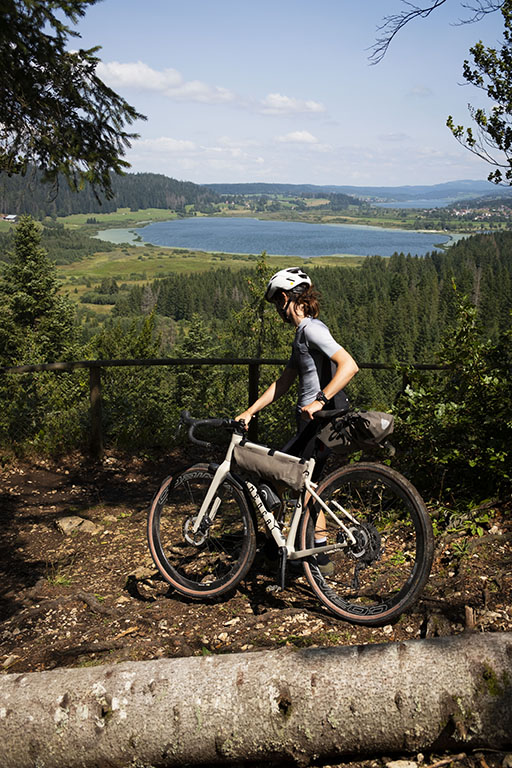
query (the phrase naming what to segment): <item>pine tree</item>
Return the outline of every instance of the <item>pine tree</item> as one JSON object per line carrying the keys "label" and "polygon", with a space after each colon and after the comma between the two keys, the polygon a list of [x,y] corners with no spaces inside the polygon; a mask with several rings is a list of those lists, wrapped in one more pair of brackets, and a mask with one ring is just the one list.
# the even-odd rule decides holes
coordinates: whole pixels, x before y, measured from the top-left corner
{"label": "pine tree", "polygon": [[278,318],[274,309],[264,298],[265,293],[272,271],[267,262],[267,257],[264,251],[257,263],[255,272],[247,281],[249,292],[248,300],[243,304],[240,310],[232,313],[229,328],[232,337],[230,341],[231,352],[244,357],[288,357],[290,340],[286,338],[287,334],[283,331],[282,323]]}
{"label": "pine tree", "polygon": [[30,357],[40,358],[41,354],[49,361],[60,357],[73,341],[73,327],[74,313],[70,301],[58,295],[59,287],[55,266],[48,258],[47,252],[41,246],[41,229],[30,216],[22,218],[16,228],[14,237],[13,250],[8,254],[9,260],[4,268],[0,284],[0,293],[4,295],[7,306],[3,311],[9,313],[10,319],[23,340],[18,354],[28,362],[35,362]]}

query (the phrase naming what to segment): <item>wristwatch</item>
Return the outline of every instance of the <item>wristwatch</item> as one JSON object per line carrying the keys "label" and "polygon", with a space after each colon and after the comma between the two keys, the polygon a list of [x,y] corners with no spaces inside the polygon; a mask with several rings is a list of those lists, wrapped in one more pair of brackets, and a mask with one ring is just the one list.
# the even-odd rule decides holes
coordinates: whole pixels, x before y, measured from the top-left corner
{"label": "wristwatch", "polygon": [[323,403],[324,405],[328,403],[328,399],[322,390],[321,390],[316,394],[315,399],[316,400]]}

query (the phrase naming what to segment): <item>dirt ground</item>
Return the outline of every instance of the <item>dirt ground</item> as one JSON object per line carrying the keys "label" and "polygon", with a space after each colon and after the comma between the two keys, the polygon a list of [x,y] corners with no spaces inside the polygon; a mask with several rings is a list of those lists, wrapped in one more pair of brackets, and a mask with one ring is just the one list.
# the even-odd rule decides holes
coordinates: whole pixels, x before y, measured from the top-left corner
{"label": "dirt ground", "polygon": [[[152,497],[163,479],[176,470],[204,457],[189,452],[186,456],[174,454],[158,461],[127,458],[118,454],[108,454],[100,465],[87,464],[83,458],[74,455],[56,465],[43,461],[6,464],[0,471],[0,619],[0,674],[150,659],[271,649],[290,644],[299,647],[363,644],[456,634],[466,631],[492,632],[512,630],[512,506],[489,504],[480,530],[453,531],[438,537],[433,572],[420,601],[394,624],[378,628],[360,628],[335,619],[318,604],[302,576],[290,578],[286,591],[275,592],[276,577],[263,571],[259,554],[252,570],[233,596],[213,603],[196,603],[170,591],[153,566],[146,540],[146,516]],[[465,756],[458,761],[465,768],[494,768],[502,764],[503,754]],[[86,520],[74,533],[63,533],[60,520],[72,516]],[[369,768],[385,764],[381,759],[357,764]]]}

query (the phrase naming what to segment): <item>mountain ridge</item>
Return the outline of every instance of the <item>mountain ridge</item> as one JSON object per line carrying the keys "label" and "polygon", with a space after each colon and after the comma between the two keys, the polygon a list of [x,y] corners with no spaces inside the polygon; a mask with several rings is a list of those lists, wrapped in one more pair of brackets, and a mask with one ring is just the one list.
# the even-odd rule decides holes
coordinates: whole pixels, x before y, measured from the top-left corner
{"label": "mountain ridge", "polygon": [[[258,182],[236,183],[211,183],[202,185],[219,194],[304,194],[313,195],[341,193],[379,201],[396,202],[433,199],[443,197],[458,200],[478,196],[496,195],[496,185],[488,181],[476,180],[459,180],[430,185],[371,186],[294,184]],[[507,194],[505,187],[502,194]]]}

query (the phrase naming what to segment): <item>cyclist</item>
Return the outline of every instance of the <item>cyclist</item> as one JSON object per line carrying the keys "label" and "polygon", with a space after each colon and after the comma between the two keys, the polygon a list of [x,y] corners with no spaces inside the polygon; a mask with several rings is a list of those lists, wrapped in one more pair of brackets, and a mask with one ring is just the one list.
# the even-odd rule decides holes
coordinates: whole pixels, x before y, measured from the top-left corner
{"label": "cyclist", "polygon": [[[285,452],[310,458],[315,432],[311,421],[318,410],[348,407],[348,400],[343,389],[358,371],[358,366],[350,354],[334,340],[327,326],[319,318],[319,294],[314,288],[310,278],[299,266],[281,270],[274,274],[267,285],[265,299],[273,304],[283,321],[294,326],[296,330],[290,358],[283,372],[249,408],[236,417],[247,425],[255,414],[287,392],[298,376],[299,383],[296,415],[297,433],[283,448]],[[315,540],[319,544],[326,540],[322,537],[322,514],[318,518]],[[324,456],[318,455],[316,470],[318,476],[326,457],[325,451]]]}

